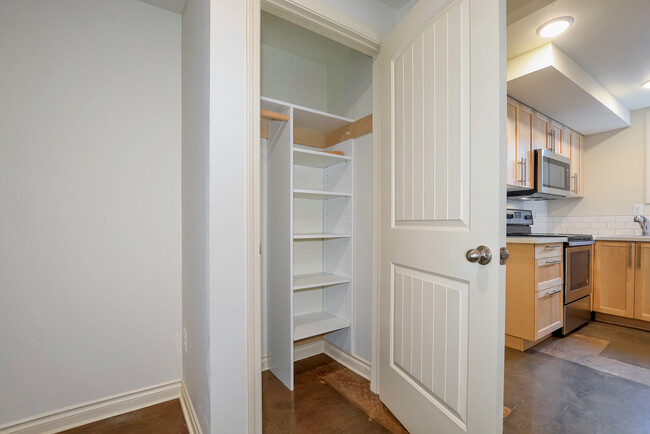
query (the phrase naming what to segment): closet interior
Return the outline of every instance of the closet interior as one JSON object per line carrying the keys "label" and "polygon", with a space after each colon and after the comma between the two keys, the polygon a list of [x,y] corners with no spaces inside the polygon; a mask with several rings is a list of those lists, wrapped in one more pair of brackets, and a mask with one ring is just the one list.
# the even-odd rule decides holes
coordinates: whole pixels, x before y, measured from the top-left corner
{"label": "closet interior", "polygon": [[303,344],[325,340],[321,348],[337,348],[358,366],[365,366],[369,375],[371,352],[372,214],[372,61],[368,56],[275,16],[262,13],[262,88],[261,115],[263,239],[262,252],[263,351],[268,369],[290,389],[294,388],[293,365],[297,355],[294,349]]}

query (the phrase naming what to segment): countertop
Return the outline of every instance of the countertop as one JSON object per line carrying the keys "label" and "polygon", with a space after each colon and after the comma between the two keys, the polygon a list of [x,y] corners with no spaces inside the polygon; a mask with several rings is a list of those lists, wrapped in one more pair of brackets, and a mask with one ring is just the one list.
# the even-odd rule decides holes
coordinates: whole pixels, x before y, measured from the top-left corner
{"label": "countertop", "polygon": [[524,237],[508,236],[506,240],[507,243],[528,244],[535,244],[558,243],[562,243],[567,241],[567,237]]}
{"label": "countertop", "polygon": [[635,236],[613,235],[594,235],[594,239],[597,241],[619,241],[636,242],[640,241],[641,242],[650,242],[650,236]]}

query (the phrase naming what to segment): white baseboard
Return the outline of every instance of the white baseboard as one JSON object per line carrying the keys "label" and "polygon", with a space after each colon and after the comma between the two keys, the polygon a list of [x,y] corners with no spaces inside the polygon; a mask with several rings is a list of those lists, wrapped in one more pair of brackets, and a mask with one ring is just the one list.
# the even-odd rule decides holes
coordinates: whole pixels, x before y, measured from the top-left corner
{"label": "white baseboard", "polygon": [[139,409],[181,397],[181,379],[170,382],[117,395],[69,407],[51,412],[9,423],[0,427],[0,434],[18,433],[23,434],[46,434],[53,433],[79,426]]}
{"label": "white baseboard", "polygon": [[[318,354],[324,353],[324,347],[326,341],[322,340],[317,341],[295,347],[294,350],[294,361],[300,360],[317,355]],[[262,355],[262,371],[265,371],[269,369],[268,360],[268,355]]]}
{"label": "white baseboard", "polygon": [[370,381],[371,375],[371,365],[366,361],[353,355],[349,354],[338,347],[330,343],[325,341],[324,353],[354,372]]}
{"label": "white baseboard", "polygon": [[[371,366],[367,361],[353,355],[347,353],[338,347],[324,340],[320,340],[294,348],[294,360],[296,361],[319,354],[324,353],[354,372],[369,380],[371,376]],[[267,354],[262,357],[262,371],[269,370]]]}
{"label": "white baseboard", "polygon": [[186,423],[188,428],[189,434],[202,434],[202,430],[193,406],[191,399],[187,390],[184,382],[182,382],[180,401]]}

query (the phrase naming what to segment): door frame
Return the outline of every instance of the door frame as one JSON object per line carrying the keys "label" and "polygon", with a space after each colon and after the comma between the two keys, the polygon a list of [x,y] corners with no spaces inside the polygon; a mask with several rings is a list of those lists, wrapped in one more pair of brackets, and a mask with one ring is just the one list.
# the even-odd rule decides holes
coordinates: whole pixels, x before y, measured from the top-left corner
{"label": "door frame", "polygon": [[[262,213],[261,194],[260,109],[261,87],[261,10],[267,11],[372,57],[372,81],[373,113],[379,113],[379,36],[348,20],[335,9],[321,10],[311,9],[293,0],[246,0],[247,41],[246,46],[247,71],[246,90],[247,131],[246,150],[246,237],[247,297],[247,352],[246,357],[248,410],[248,432],[253,433],[262,433],[262,398],[261,375],[262,341],[261,318],[261,235]],[[372,392],[379,393],[378,385],[379,371],[379,275],[380,183],[379,116],[373,116],[373,216],[372,289],[371,388]]]}

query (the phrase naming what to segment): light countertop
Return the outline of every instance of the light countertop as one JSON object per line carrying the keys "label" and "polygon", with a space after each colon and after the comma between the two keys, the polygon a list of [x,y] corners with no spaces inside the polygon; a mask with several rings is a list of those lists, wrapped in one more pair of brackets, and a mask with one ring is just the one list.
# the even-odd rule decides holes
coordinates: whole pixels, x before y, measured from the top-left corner
{"label": "light countertop", "polygon": [[535,244],[558,243],[562,243],[567,241],[567,237],[524,237],[508,236],[506,240],[507,243],[528,244]]}
{"label": "light countertop", "polygon": [[594,235],[594,239],[597,241],[619,241],[636,242],[640,241],[641,242],[650,242],[650,236],[636,236],[614,235]]}

